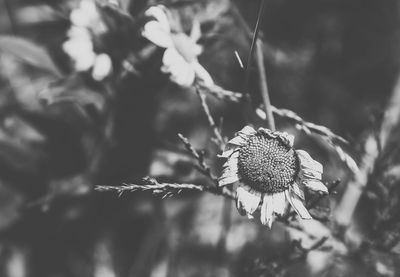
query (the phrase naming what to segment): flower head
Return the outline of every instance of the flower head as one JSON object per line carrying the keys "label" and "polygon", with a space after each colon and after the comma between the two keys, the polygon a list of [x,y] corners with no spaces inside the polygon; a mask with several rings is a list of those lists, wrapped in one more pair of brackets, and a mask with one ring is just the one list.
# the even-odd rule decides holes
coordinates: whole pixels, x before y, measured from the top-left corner
{"label": "flower head", "polygon": [[70,20],[72,25],[68,33],[68,40],[63,45],[63,50],[70,56],[74,63],[75,70],[80,72],[92,70],[92,78],[99,82],[112,73],[112,62],[110,56],[104,53],[96,53],[94,50],[93,40],[92,35],[100,35],[106,32],[107,28],[103,22],[97,8],[96,3],[92,0],[82,0],[79,5],[79,7],[73,10],[70,15]]}
{"label": "flower head", "polygon": [[206,69],[199,63],[197,57],[201,54],[202,50],[201,46],[196,43],[201,34],[199,22],[194,21],[191,35],[189,36],[182,32],[177,32],[171,28],[169,17],[169,11],[164,5],[153,6],[146,10],[145,15],[152,19],[144,25],[144,27],[141,35],[157,46],[165,49],[162,61],[163,65],[161,71],[170,75],[171,81],[183,87],[188,87],[192,86],[196,78],[200,79],[207,85],[212,85],[213,81]]}
{"label": "flower head", "polygon": [[257,131],[251,127],[246,126],[229,141],[221,157],[227,158],[222,175],[219,180],[219,185],[223,186],[240,181],[237,191],[237,207],[240,213],[246,214],[251,218],[261,202],[261,222],[271,227],[275,214],[282,215],[286,208],[286,199],[294,209],[303,219],[312,219],[303,203],[304,199],[304,187],[314,191],[328,193],[327,187],[321,182],[323,169],[322,165],[316,161],[304,150],[297,150],[293,148],[294,137],[286,133],[272,131],[268,129],[261,128]]}

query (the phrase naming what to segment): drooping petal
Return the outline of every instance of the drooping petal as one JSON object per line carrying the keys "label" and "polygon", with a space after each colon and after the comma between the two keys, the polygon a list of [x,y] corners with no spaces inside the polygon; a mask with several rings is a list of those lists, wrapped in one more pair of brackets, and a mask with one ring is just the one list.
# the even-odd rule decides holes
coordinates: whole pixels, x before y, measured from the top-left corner
{"label": "drooping petal", "polygon": [[322,174],[313,170],[302,168],[299,174],[303,179],[312,179],[321,180],[322,178]]}
{"label": "drooping petal", "polygon": [[165,48],[172,47],[173,43],[170,32],[165,30],[161,24],[157,21],[149,21],[149,22],[145,24],[142,32],[142,36],[146,38],[154,44],[160,47]]}
{"label": "drooping petal", "polygon": [[221,176],[218,181],[219,186],[221,187],[227,185],[232,184],[239,181],[239,176],[234,176],[231,175],[227,176]]}
{"label": "drooping petal", "polygon": [[309,189],[313,191],[321,192],[324,193],[329,194],[328,189],[321,181],[309,179],[307,179],[303,181],[303,184]]}
{"label": "drooping petal", "polygon": [[285,191],[285,193],[286,197],[293,208],[299,216],[303,219],[310,219],[312,218],[308,211],[305,207],[302,201],[293,191],[289,186],[289,189]]}
{"label": "drooping petal", "polygon": [[238,130],[238,134],[242,134],[246,136],[250,136],[256,134],[257,132],[253,127],[249,126],[247,126],[243,127],[239,132]]}
{"label": "drooping petal", "polygon": [[271,228],[273,220],[274,204],[274,200],[272,196],[272,194],[265,194],[263,198],[263,201],[261,209],[261,215],[260,219],[262,224],[265,225],[266,225],[270,228]]}
{"label": "drooping petal", "polygon": [[275,134],[277,134],[283,143],[289,147],[293,147],[294,143],[294,136],[289,134],[286,132],[275,132]]}
{"label": "drooping petal", "polygon": [[239,181],[238,168],[238,155],[232,155],[225,163],[223,166],[223,171],[221,176],[218,181],[219,181],[219,186],[223,186],[229,184]]}
{"label": "drooping petal", "polygon": [[243,186],[239,186],[236,191],[237,195],[237,206],[238,210],[243,210],[249,215],[253,214],[256,210],[261,200],[261,194],[254,191],[251,191],[251,192],[244,187]]}
{"label": "drooping petal", "polygon": [[291,186],[292,186],[293,192],[298,196],[299,196],[300,199],[305,200],[305,197],[304,192],[302,188],[298,183],[294,182]]}
{"label": "drooping petal", "polygon": [[300,162],[300,177],[304,179],[308,178],[311,179],[316,179],[320,180],[322,178],[323,168],[322,164],[321,164],[313,159],[311,157],[306,151],[302,150],[296,150],[296,152],[299,158]]}
{"label": "drooping petal", "polygon": [[274,193],[272,196],[273,198],[274,212],[279,215],[283,215],[284,212],[286,207],[286,200],[285,193],[283,192],[277,192],[279,193]]}
{"label": "drooping petal", "polygon": [[278,136],[277,134],[269,129],[265,128],[260,128],[259,127],[258,132],[266,135],[270,138],[277,138]]}
{"label": "drooping petal", "polygon": [[228,145],[224,148],[226,149],[221,153],[223,154],[219,154],[218,157],[223,158],[229,158],[233,153],[237,153],[238,148],[239,150],[238,146],[234,145]]}
{"label": "drooping petal", "polygon": [[231,175],[237,175],[238,171],[238,152],[234,153],[236,154],[230,156],[224,164],[223,166],[224,172],[225,173]]}
{"label": "drooping petal", "polygon": [[230,140],[228,142],[228,146],[229,144],[231,145],[242,146],[246,144],[247,140],[241,136],[236,136],[234,137]]}
{"label": "drooping petal", "polygon": [[308,168],[320,173],[323,173],[323,165],[313,159],[306,151],[302,150],[296,150],[296,154],[297,153],[300,160],[301,166],[305,168]]}

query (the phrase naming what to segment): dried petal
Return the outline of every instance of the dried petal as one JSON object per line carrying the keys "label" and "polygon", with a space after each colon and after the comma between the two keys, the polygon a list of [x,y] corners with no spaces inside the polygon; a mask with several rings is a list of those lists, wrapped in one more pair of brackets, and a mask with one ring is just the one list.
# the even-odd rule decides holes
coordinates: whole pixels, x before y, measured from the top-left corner
{"label": "dried petal", "polygon": [[237,188],[237,207],[239,210],[242,209],[249,215],[253,214],[256,210],[261,200],[261,194],[253,191],[251,192],[247,189],[241,186]]}
{"label": "dried petal", "polygon": [[273,200],[274,210],[276,214],[281,215],[284,213],[286,206],[286,197],[284,192],[278,192],[280,193],[276,193],[272,194]]}
{"label": "dried petal", "polygon": [[303,184],[309,189],[314,191],[321,192],[328,194],[328,188],[321,182],[317,180],[315,180],[307,179],[303,181]]}
{"label": "dried petal", "polygon": [[295,194],[291,188],[288,189],[290,190],[286,190],[285,193],[286,197],[293,208],[299,216],[303,219],[310,219],[312,218],[308,211],[305,207],[301,199]]}
{"label": "dried petal", "polygon": [[269,228],[271,228],[273,220],[274,204],[272,194],[265,194],[263,199],[263,203],[261,209],[261,217],[260,219],[262,224],[264,225],[268,225]]}
{"label": "dried petal", "polygon": [[302,188],[301,189],[300,185],[295,182],[291,186],[294,193],[298,196],[299,196],[300,199],[305,200],[304,192]]}

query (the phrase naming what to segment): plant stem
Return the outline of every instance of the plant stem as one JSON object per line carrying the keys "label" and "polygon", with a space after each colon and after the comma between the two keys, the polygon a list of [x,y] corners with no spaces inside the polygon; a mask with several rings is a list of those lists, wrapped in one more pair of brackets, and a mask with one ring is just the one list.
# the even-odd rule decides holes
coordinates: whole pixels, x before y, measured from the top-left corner
{"label": "plant stem", "polygon": [[257,60],[256,58],[257,63],[259,78],[261,93],[263,101],[266,114],[266,118],[268,126],[269,129],[274,131],[275,129],[275,123],[274,119],[273,112],[270,100],[268,88],[267,77],[264,62],[264,57],[262,49],[262,43],[259,39],[258,41],[257,39],[256,48]]}
{"label": "plant stem", "polygon": [[250,77],[251,67],[251,63],[254,52],[258,38],[260,27],[260,25],[264,11],[265,4],[265,0],[261,0],[260,5],[258,12],[257,20],[256,25],[254,31],[249,53],[248,55],[246,67],[246,72],[244,86],[244,94],[248,96],[248,100],[250,100],[248,89],[248,85]]}

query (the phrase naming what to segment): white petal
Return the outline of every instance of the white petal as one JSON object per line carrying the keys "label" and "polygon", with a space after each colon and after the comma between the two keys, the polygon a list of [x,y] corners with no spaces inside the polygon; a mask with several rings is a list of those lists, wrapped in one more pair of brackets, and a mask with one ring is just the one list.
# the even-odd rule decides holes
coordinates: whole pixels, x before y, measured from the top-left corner
{"label": "white petal", "polygon": [[284,212],[286,207],[286,198],[284,192],[278,192],[280,193],[275,193],[272,195],[273,199],[274,208],[274,212],[279,215],[283,215]]}
{"label": "white petal", "polygon": [[192,65],[195,71],[197,77],[203,81],[206,86],[210,87],[214,85],[214,82],[212,78],[206,69],[201,65],[197,62],[193,62]]}
{"label": "white petal", "polygon": [[242,146],[246,144],[247,140],[244,138],[240,136],[235,136],[235,137],[228,141],[228,145],[231,144],[231,145]]}
{"label": "white petal", "polygon": [[238,147],[234,146],[235,147],[232,147],[228,145],[227,144],[227,148],[226,146],[225,149],[222,153],[222,154],[217,155],[222,158],[228,158],[234,153],[238,153]]}
{"label": "white petal", "polygon": [[195,19],[194,19],[192,23],[192,28],[190,34],[190,38],[194,41],[198,41],[200,39],[201,35],[201,25],[199,21]]}
{"label": "white petal", "polygon": [[264,225],[268,225],[269,228],[271,228],[273,220],[274,204],[272,194],[265,194],[263,198],[263,203],[261,209],[261,217],[260,219],[262,224]]}
{"label": "white petal", "polygon": [[78,59],[84,56],[85,56],[85,54],[89,52],[93,52],[93,44],[90,38],[80,37],[75,37],[68,40],[63,44],[63,49],[70,57],[74,59]]}
{"label": "white petal", "polygon": [[95,60],[92,72],[92,76],[94,80],[100,81],[102,80],[109,75],[112,71],[112,63],[111,59],[108,55],[103,53],[103,54],[98,55]]}
{"label": "white petal", "polygon": [[315,180],[307,179],[303,181],[303,184],[309,189],[314,191],[321,192],[328,194],[328,188],[321,182],[317,180]]}
{"label": "white petal", "polygon": [[227,174],[230,175],[237,175],[238,171],[238,155],[232,155],[224,164],[223,166],[224,170],[223,175]]}
{"label": "white petal", "polygon": [[238,133],[238,134],[242,134],[246,136],[250,136],[255,134],[257,133],[255,129],[253,127],[249,126],[246,126],[242,128]]}
{"label": "white petal", "polygon": [[229,184],[239,181],[238,168],[238,160],[236,156],[231,156],[224,165],[224,168],[221,176],[219,179],[219,186],[223,186]]}
{"label": "white petal", "polygon": [[67,33],[69,38],[72,39],[78,39],[87,40],[91,41],[91,35],[88,29],[83,27],[75,26],[71,26]]}
{"label": "white petal", "polygon": [[299,173],[300,177],[302,177],[302,179],[312,179],[321,180],[322,178],[322,174],[316,171],[308,169],[302,168],[301,169]]}
{"label": "white petal", "polygon": [[146,16],[151,16],[155,18],[160,24],[160,25],[165,31],[169,33],[170,31],[170,26],[167,14],[166,13],[166,9],[164,6],[160,5],[156,6],[153,6],[146,10],[145,13]]}
{"label": "white petal", "polygon": [[301,167],[307,170],[322,174],[323,172],[323,165],[313,159],[312,158],[306,151],[302,150],[297,150],[296,152],[300,160],[300,163]]}
{"label": "white petal", "polygon": [[239,181],[239,176],[233,176],[229,175],[231,176],[227,176],[221,177],[219,178],[218,183],[220,187],[227,185],[232,184]]}
{"label": "white petal", "polygon": [[302,200],[293,192],[291,188],[288,189],[290,190],[286,190],[285,193],[286,197],[293,208],[300,217],[304,219],[311,219],[311,216],[308,211],[303,204]]}
{"label": "white petal", "polygon": [[248,214],[253,214],[256,210],[261,200],[261,194],[255,192],[251,192],[244,188],[244,187],[241,186],[237,188],[237,207],[239,210],[242,209]]}
{"label": "white petal", "polygon": [[295,182],[291,185],[294,193],[298,196],[299,196],[300,199],[305,200],[304,192],[302,188],[301,189],[300,185]]}
{"label": "white petal", "polygon": [[81,1],[80,4],[79,8],[76,9],[71,12],[70,17],[71,22],[75,25],[79,26],[86,27],[90,26],[90,24],[99,18],[96,5],[93,1]]}
{"label": "white petal", "polygon": [[170,79],[175,83],[183,87],[190,87],[193,83],[195,79],[195,74],[194,70],[177,51],[173,48],[169,48],[164,52],[163,59],[163,65],[161,69],[164,72],[170,74]]}
{"label": "white petal", "polygon": [[157,46],[165,48],[172,47],[173,43],[170,32],[166,30],[163,27],[158,21],[149,21],[149,22],[145,24],[142,32],[142,36],[146,38]]}
{"label": "white petal", "polygon": [[294,141],[294,136],[289,134],[286,132],[275,132],[286,145],[290,147],[293,147]]}

